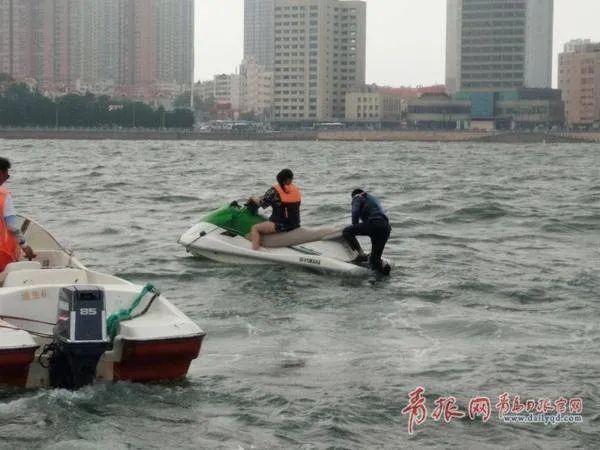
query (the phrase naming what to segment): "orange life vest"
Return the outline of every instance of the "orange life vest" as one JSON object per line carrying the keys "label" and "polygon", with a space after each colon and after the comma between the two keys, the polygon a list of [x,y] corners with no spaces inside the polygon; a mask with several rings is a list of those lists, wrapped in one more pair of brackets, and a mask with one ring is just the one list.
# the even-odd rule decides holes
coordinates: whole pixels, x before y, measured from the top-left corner
{"label": "orange life vest", "polygon": [[0,252],[10,257],[14,261],[18,261],[20,254],[20,249],[17,240],[10,230],[9,230],[4,217],[4,207],[6,199],[10,195],[10,191],[4,187],[0,186]]}
{"label": "orange life vest", "polygon": [[273,186],[279,195],[282,205],[282,211],[274,211],[274,218],[276,222],[282,222],[288,224],[290,227],[295,228],[300,226],[300,215],[301,193],[299,188],[294,184],[286,185],[284,189],[280,184],[276,184]]}

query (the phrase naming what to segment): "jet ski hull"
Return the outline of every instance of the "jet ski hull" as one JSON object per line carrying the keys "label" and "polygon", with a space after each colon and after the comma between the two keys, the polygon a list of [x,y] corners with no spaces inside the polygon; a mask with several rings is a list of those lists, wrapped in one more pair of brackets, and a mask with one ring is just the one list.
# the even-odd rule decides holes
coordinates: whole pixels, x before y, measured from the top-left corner
{"label": "jet ski hull", "polygon": [[189,230],[180,237],[179,242],[192,255],[227,264],[256,265],[285,265],[325,272],[331,272],[345,274],[367,274],[371,271],[366,267],[349,262],[357,255],[340,239],[328,239],[291,246],[274,248],[268,247],[262,247],[257,251],[253,250],[248,239],[206,222],[201,222]]}

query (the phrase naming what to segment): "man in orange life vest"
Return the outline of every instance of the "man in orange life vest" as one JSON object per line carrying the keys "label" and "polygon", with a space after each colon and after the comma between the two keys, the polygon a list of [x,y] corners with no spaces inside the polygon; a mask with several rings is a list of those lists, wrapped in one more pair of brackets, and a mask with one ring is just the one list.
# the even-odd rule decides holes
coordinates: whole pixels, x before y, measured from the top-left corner
{"label": "man in orange life vest", "polygon": [[280,232],[287,232],[300,227],[300,214],[301,194],[299,189],[293,182],[293,172],[289,169],[283,169],[277,176],[277,183],[271,188],[261,197],[251,197],[249,201],[263,208],[272,207],[273,211],[269,221],[254,225],[251,230],[252,249],[257,251],[260,247],[260,241],[261,235],[272,234]]}
{"label": "man in orange life vest", "polygon": [[11,195],[9,190],[3,186],[10,176],[8,172],[11,167],[10,160],[0,157],[0,212],[2,212],[0,220],[0,272],[4,271],[5,267],[10,263],[17,261],[20,257],[22,250],[26,257],[30,260],[36,257],[32,249],[27,243],[19,227]]}

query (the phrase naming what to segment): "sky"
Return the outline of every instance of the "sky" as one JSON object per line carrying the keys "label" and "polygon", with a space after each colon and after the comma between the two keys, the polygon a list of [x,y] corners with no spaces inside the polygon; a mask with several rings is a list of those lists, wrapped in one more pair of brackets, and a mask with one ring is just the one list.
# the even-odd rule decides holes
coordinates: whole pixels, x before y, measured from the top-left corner
{"label": "sky", "polygon": [[[367,59],[366,82],[394,86],[407,86],[445,84],[445,46],[446,0],[367,0]],[[195,77],[200,80],[211,79],[216,73],[233,73],[241,61],[243,54],[243,0],[196,0],[196,30]],[[554,47],[554,86],[557,82],[556,69],[558,54],[566,41],[584,37],[600,42],[600,0],[555,0]]]}

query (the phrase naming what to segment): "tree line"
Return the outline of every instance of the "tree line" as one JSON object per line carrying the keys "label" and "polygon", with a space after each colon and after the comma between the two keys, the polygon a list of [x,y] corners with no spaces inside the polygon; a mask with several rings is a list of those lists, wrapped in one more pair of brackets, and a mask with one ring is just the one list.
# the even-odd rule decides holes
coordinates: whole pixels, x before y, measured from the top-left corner
{"label": "tree line", "polygon": [[29,127],[35,126],[44,127],[87,127],[110,128],[116,127],[129,128],[193,128],[194,118],[193,112],[188,109],[179,108],[172,111],[167,111],[161,106],[154,108],[146,103],[121,99],[112,99],[107,96],[99,96],[89,93],[83,95],[77,94],[69,94],[53,99],[49,98],[21,83],[9,82],[0,80],[0,126]]}

